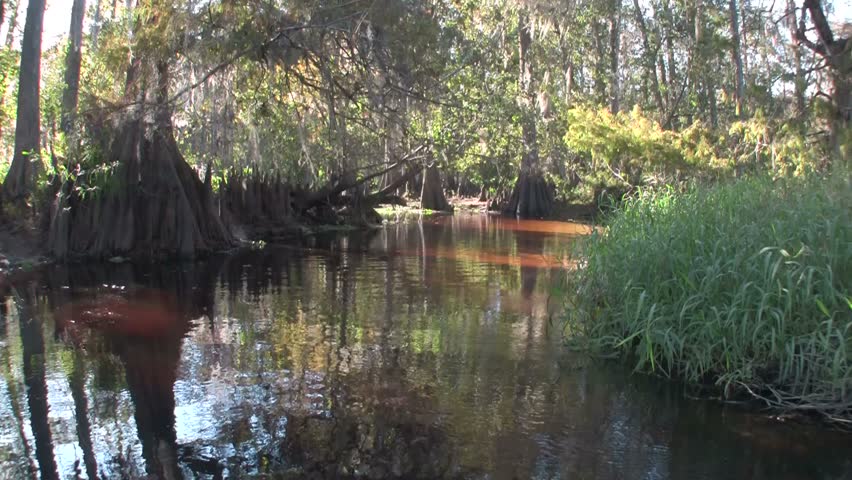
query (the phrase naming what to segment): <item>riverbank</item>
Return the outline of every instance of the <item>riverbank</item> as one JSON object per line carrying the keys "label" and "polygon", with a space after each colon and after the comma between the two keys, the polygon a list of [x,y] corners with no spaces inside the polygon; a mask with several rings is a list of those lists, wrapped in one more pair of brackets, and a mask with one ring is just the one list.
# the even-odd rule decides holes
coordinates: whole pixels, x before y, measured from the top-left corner
{"label": "riverbank", "polygon": [[[421,216],[444,215],[456,213],[475,214],[489,214],[502,215],[493,209],[494,205],[487,201],[483,201],[476,197],[454,197],[448,200],[453,209],[450,213],[420,208],[416,201],[406,205],[386,205],[375,209],[383,220],[395,222],[417,218]],[[591,204],[578,204],[558,203],[553,206],[551,214],[545,220],[584,222],[592,221],[601,213],[597,205]]]}
{"label": "riverbank", "polygon": [[254,248],[270,243],[304,243],[305,239],[318,235],[376,228],[381,226],[382,218],[371,210],[367,213],[353,212],[326,212],[320,217],[306,214],[300,217],[290,216],[283,219],[256,218],[237,220],[232,213],[221,218],[226,225],[232,239],[226,245],[197,252],[192,256],[177,256],[174,251],[139,250],[127,251],[114,251],[101,257],[93,254],[68,253],[63,257],[57,257],[48,245],[49,232],[45,224],[45,213],[33,213],[42,211],[47,207],[40,207],[23,214],[5,214],[0,220],[0,274],[7,275],[12,271],[29,270],[56,260],[80,263],[108,261],[114,263],[132,261],[145,263],[167,260],[191,260],[219,254]]}
{"label": "riverbank", "polygon": [[681,195],[666,191],[644,194],[617,210],[602,233],[591,237],[582,248],[587,264],[572,280],[577,293],[567,314],[567,331],[571,332],[570,342],[631,361],[637,370],[682,380],[706,393],[707,386],[723,400],[752,402],[779,411],[819,416],[852,427],[852,209],[852,192],[846,172],[837,174],[803,179],[750,179],[720,186],[694,189]]}
{"label": "riverbank", "polygon": [[[452,210],[445,212],[420,209],[416,199],[389,204],[359,208],[319,206],[303,211],[295,211],[290,207],[276,207],[271,195],[265,195],[251,190],[249,197],[268,198],[261,207],[252,202],[248,205],[233,200],[245,198],[232,192],[226,195],[227,214],[221,215],[220,220],[228,241],[201,242],[201,248],[187,257],[174,246],[150,245],[144,249],[139,239],[131,236],[129,245],[135,245],[128,251],[113,248],[91,247],[105,243],[112,246],[116,242],[104,240],[113,237],[94,227],[82,235],[88,241],[82,242],[78,234],[71,234],[67,228],[60,228],[51,234],[44,223],[47,215],[52,215],[53,207],[44,205],[28,210],[27,214],[7,214],[0,221],[0,272],[17,267],[27,267],[44,264],[54,257],[74,261],[102,260],[123,261],[131,260],[145,262],[175,258],[192,258],[269,243],[291,242],[324,233],[379,228],[384,221],[393,223],[415,219],[425,215],[450,215],[454,213],[476,214],[497,213],[488,211],[492,205],[475,197],[455,197],[451,199]],[[548,220],[589,222],[600,213],[596,205],[556,204]],[[48,237],[54,234],[66,239],[65,243],[49,245]],[[73,237],[78,244],[70,250],[68,242]],[[253,182],[255,190],[266,184]],[[279,186],[275,191],[287,189]]]}
{"label": "riverbank", "polygon": [[49,259],[44,247],[44,240],[37,230],[26,224],[3,222],[0,226],[0,276],[4,276],[12,272],[22,270],[28,270],[47,263]]}

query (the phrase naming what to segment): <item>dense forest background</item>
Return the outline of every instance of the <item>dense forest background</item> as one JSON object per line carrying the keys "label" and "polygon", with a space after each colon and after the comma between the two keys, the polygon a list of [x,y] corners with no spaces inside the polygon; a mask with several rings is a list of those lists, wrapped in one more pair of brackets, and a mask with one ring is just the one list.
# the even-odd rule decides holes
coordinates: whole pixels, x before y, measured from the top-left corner
{"label": "dense forest background", "polygon": [[606,192],[617,198],[640,187],[733,177],[759,172],[791,176],[849,161],[852,98],[852,46],[849,22],[832,20],[832,5],[816,0],[765,3],[748,0],[430,0],[249,0],[245,1],[73,0],[68,39],[42,49],[45,0],[3,1],[1,13],[5,39],[0,51],[0,166],[7,212],[44,204],[50,251],[57,256],[168,249],[185,254],[227,243],[239,234],[232,225],[283,222],[302,215],[320,221],[344,210],[364,222],[375,205],[416,199],[425,209],[448,210],[448,196],[477,196],[506,213],[527,217],[547,216],[557,204],[598,202]]}

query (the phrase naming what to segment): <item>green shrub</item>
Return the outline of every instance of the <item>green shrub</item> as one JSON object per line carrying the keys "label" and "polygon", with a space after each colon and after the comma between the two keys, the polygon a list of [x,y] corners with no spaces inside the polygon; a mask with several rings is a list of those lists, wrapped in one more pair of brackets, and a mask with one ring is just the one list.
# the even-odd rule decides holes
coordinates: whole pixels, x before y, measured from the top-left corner
{"label": "green shrub", "polygon": [[715,385],[728,396],[752,396],[778,407],[818,411],[835,418],[852,419],[852,190],[848,171],[822,177],[814,175],[789,179],[752,178],[714,187],[695,188],[678,195],[671,190],[644,192],[627,201],[613,216],[609,224],[584,244],[584,263],[571,280],[577,291],[566,316],[570,342],[588,342],[593,349],[632,360],[638,370],[664,375],[699,385]]}
{"label": "green shrub", "polygon": [[662,175],[670,176],[681,170],[692,169],[682,152],[677,146],[679,133],[662,129],[656,122],[644,116],[639,109],[614,115],[604,108],[597,109],[581,107],[567,111],[567,120],[568,128],[563,140],[570,150],[589,160],[588,175],[600,177],[596,172],[604,172],[624,185],[635,186],[647,182],[645,177]]}
{"label": "green shrub", "polygon": [[768,119],[759,111],[747,120],[735,122],[727,130],[713,129],[699,121],[678,131],[664,130],[658,123],[644,115],[638,108],[613,115],[607,109],[581,106],[566,111],[564,123],[568,126],[561,141],[577,157],[572,163],[573,170],[582,178],[582,184],[596,199],[601,191],[632,191],[635,187],[674,184],[682,185],[693,180],[715,180],[757,173],[766,173],[777,176],[804,175],[824,167],[824,153],[807,140],[806,130],[802,124]]}

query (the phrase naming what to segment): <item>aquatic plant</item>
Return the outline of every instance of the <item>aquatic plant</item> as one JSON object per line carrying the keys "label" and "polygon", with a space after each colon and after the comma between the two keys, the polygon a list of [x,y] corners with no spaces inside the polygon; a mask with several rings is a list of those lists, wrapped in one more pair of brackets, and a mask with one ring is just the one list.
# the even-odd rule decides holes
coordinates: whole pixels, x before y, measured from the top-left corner
{"label": "aquatic plant", "polygon": [[576,291],[566,315],[566,332],[572,332],[568,341],[634,361],[636,370],[681,379],[692,385],[713,386],[727,399],[753,398],[777,408],[817,412],[852,426],[852,197],[849,172],[841,170],[828,175],[789,179],[752,178],[712,187],[693,188],[681,195],[670,190],[642,192],[614,213],[606,228],[591,236],[583,245],[584,263],[569,281]]}

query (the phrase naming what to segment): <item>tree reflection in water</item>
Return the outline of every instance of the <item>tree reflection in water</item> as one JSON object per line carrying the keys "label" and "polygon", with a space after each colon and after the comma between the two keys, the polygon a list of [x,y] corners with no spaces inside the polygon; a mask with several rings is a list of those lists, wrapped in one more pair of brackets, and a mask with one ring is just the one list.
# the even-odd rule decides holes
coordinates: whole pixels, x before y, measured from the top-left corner
{"label": "tree reflection in water", "polygon": [[35,445],[35,455],[38,465],[40,475],[42,479],[50,479],[59,478],[53,452],[53,444],[48,415],[49,410],[46,377],[45,349],[41,317],[33,313],[32,286],[27,285],[18,292],[21,296],[18,302],[18,313],[20,328],[20,335],[23,354],[23,374],[26,387],[27,404],[30,412],[30,423]]}
{"label": "tree reflection in water", "polygon": [[[119,268],[111,275],[113,282],[99,287],[89,285],[91,278],[81,274],[83,287],[64,296],[61,289],[54,295],[54,303],[63,303],[55,310],[54,317],[58,337],[68,339],[74,347],[74,370],[69,381],[74,399],[77,431],[86,469],[86,477],[93,478],[99,474],[90,436],[87,402],[84,387],[82,349],[100,349],[104,354],[116,357],[124,370],[127,389],[134,408],[134,418],[147,474],[155,478],[180,478],[175,431],[175,403],[174,386],[181,357],[181,342],[190,328],[190,320],[209,306],[193,304],[193,295],[184,296],[184,305],[179,303],[176,296],[164,290],[137,287],[133,280],[135,273],[126,268]],[[180,291],[179,285],[171,285],[174,291]]]}
{"label": "tree reflection in water", "polygon": [[555,279],[563,275],[572,236],[583,231],[582,227],[481,217],[446,217],[390,226],[373,233],[318,237],[299,247],[267,247],[191,265],[53,268],[33,283],[15,286],[0,306],[0,358],[5,381],[0,386],[0,469],[16,477],[185,478],[263,477],[288,478],[835,478],[850,474],[850,439],[823,431],[756,422],[755,417],[684,399],[678,388],[589,361],[561,347],[561,327],[548,319],[548,293]]}

